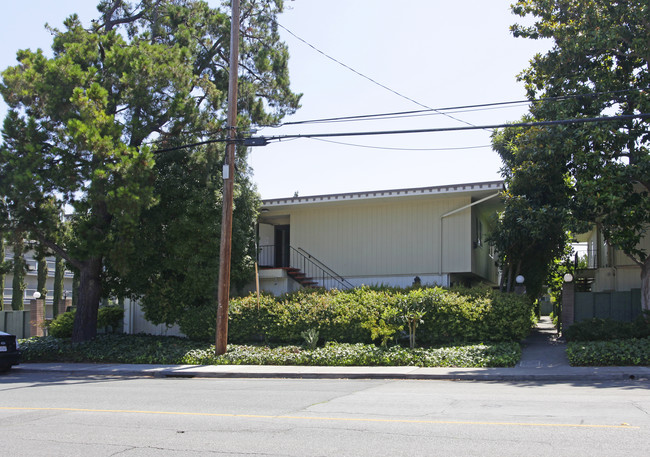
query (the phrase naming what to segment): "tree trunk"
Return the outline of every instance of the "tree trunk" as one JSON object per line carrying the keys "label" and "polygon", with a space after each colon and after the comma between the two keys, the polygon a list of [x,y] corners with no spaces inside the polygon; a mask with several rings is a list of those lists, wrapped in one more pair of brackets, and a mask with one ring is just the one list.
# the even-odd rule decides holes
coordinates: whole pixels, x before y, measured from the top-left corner
{"label": "tree trunk", "polygon": [[37,260],[37,290],[41,295],[44,301],[47,294],[47,281],[48,271],[47,262],[45,254],[41,253],[34,259]]}
{"label": "tree trunk", "polygon": [[506,288],[506,292],[512,292],[512,280],[513,268],[512,264],[509,264],[508,267],[508,274]]}
{"label": "tree trunk", "polygon": [[53,300],[54,304],[53,309],[53,318],[56,318],[58,314],[59,303],[63,298],[65,265],[63,260],[60,256],[56,256],[55,265],[54,279],[53,290]]}
{"label": "tree trunk", "polygon": [[641,274],[641,302],[643,310],[650,310],[650,256],[648,256],[642,265]]}
{"label": "tree trunk", "polygon": [[82,266],[79,273],[80,278],[78,291],[77,292],[78,298],[72,338],[72,342],[80,342],[92,340],[97,335],[97,321],[98,309],[102,291],[101,275],[103,262],[101,257],[95,257],[82,262]]}
{"label": "tree trunk", "polygon": [[4,299],[5,277],[4,263],[5,261],[5,250],[4,237],[2,233],[0,233],[0,310],[4,310]]}
{"label": "tree trunk", "polygon": [[25,261],[23,257],[24,245],[22,234],[16,234],[13,243],[13,248],[14,252],[13,261],[12,304],[12,310],[24,310],[24,296],[26,285],[24,280],[26,267]]}
{"label": "tree trunk", "polygon": [[73,275],[72,288],[72,308],[76,309],[77,307],[79,295],[80,283],[80,275],[78,270],[75,270]]}

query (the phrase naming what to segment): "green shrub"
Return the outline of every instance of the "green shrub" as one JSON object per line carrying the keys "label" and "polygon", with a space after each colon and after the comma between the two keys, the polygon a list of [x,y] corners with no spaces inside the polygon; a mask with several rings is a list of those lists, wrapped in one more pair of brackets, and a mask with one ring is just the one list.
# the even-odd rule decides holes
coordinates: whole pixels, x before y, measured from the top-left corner
{"label": "green shrub", "polygon": [[58,338],[70,338],[72,335],[74,322],[75,312],[73,311],[69,311],[58,315],[58,316],[49,323],[47,327],[49,335]]}
{"label": "green shrub", "polygon": [[620,339],[639,338],[644,338],[650,336],[650,322],[645,316],[641,315],[632,322],[617,321],[610,319],[593,318],[575,323],[568,328],[563,336],[569,341],[608,341]]}
{"label": "green shrub", "polygon": [[576,366],[645,366],[650,365],[650,338],[632,339],[608,341],[599,341],[569,342],[567,346],[567,356],[571,365]]}
{"label": "green shrub", "polygon": [[[183,314],[179,321],[179,328],[189,339],[200,341],[215,341],[216,327],[217,303],[214,303],[191,307]],[[231,331],[229,327],[229,333]]]}
{"label": "green shrub", "polygon": [[254,341],[264,341],[276,344],[297,344],[301,342],[301,334],[312,329],[318,330],[321,341],[331,341],[355,343],[359,342],[368,343],[385,336],[377,331],[373,334],[373,330],[382,325],[380,320],[389,320],[391,309],[394,309],[395,298],[387,293],[363,288],[347,291],[302,291],[281,297],[261,296],[259,304],[255,295],[231,300],[229,318],[229,342],[242,344]]}
{"label": "green shrub", "polygon": [[426,316],[418,331],[418,340],[423,344],[432,344],[462,342],[501,341],[519,341],[527,336],[535,322],[532,303],[526,296],[503,293],[486,288],[444,290],[440,287],[430,289],[414,289],[408,293],[407,299],[423,306]]}
{"label": "green shrub", "polygon": [[124,314],[124,309],[120,307],[116,306],[108,306],[106,307],[100,307],[98,311],[97,327],[100,328],[108,329],[113,332],[116,332],[118,328],[120,328],[123,322]]}
{"label": "green shrub", "polygon": [[[258,300],[255,295],[231,299],[229,307],[229,343],[241,344],[264,342],[272,344],[298,344],[302,342],[301,334],[312,329],[319,331],[320,340],[325,342],[386,344],[399,336],[406,327],[403,320],[405,309],[423,311],[423,323],[417,328],[417,340],[420,345],[433,345],[441,343],[481,342],[492,341],[518,341],[526,337],[535,321],[531,302],[524,296],[500,293],[487,288],[447,290],[440,288],[417,288],[402,290],[361,287],[347,291],[304,290],[280,297],[262,295]],[[180,327],[184,334],[193,339],[204,341],[214,341],[216,314],[216,304],[189,309],[180,321]]]}
{"label": "green shrub", "polygon": [[[109,306],[98,308],[97,329],[107,329],[114,333],[120,327],[123,321],[124,311],[122,308],[115,306]],[[72,335],[75,315],[75,311],[69,311],[60,314],[47,325],[48,333],[57,338],[70,338]]]}

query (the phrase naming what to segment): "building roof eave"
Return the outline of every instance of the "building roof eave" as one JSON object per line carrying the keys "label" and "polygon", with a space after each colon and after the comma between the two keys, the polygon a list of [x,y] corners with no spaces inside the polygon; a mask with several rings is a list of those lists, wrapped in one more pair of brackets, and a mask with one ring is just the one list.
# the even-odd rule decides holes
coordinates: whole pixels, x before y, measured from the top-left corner
{"label": "building roof eave", "polygon": [[268,199],[262,200],[263,208],[271,208],[275,207],[299,205],[343,201],[367,200],[384,198],[396,198],[412,196],[430,196],[450,194],[473,193],[471,192],[482,193],[488,191],[501,191],[504,187],[504,181],[490,181],[477,183],[457,184],[429,187],[384,190],[331,194],[315,195],[311,196]]}

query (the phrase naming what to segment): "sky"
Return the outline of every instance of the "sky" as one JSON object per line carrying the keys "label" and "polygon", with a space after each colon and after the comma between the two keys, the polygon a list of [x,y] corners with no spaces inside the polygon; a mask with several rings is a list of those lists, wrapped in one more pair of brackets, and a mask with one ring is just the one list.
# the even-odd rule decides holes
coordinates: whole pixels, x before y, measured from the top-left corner
{"label": "sky", "polygon": [[[303,93],[301,108],[284,122],[419,110],[425,107],[434,109],[525,100],[525,87],[516,78],[536,53],[548,51],[550,43],[512,37],[509,25],[530,21],[513,15],[510,10],[511,0],[411,0],[404,2],[390,0],[285,0],[286,10],[277,20],[284,28],[281,34],[289,49],[291,85],[294,92]],[[447,132],[349,137],[286,140],[252,148],[248,158],[258,190],[264,199],[350,192],[435,186],[500,180],[500,158],[490,147],[490,129]],[[77,13],[85,25],[98,14],[93,0],[0,0],[0,70],[15,64],[17,49],[50,49],[51,36],[44,26],[62,27],[63,20],[72,13]],[[528,110],[525,103],[494,109],[444,111],[455,119],[431,112],[424,116],[357,122],[310,124],[261,129],[256,135],[270,136],[300,134],[387,131],[494,125],[517,121]],[[0,117],[4,118],[7,107],[0,100]],[[212,6],[219,6],[221,0],[208,0]]]}

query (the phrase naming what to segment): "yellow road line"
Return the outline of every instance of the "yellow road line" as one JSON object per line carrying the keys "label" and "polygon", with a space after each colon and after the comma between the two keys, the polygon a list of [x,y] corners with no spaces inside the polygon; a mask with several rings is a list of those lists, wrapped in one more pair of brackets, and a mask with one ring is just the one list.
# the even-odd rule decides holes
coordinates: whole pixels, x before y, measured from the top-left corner
{"label": "yellow road line", "polygon": [[418,420],[400,419],[347,418],[339,417],[300,416],[278,415],[265,415],[243,414],[186,412],[131,410],[103,409],[69,408],[31,407],[0,407],[0,410],[29,411],[51,411],[74,412],[111,413],[120,413],[164,415],[241,418],[269,419],[323,421],[356,422],[389,423],[427,424],[438,425],[476,425],[499,426],[546,427],[577,428],[641,429],[639,427],[626,424],[616,425],[594,424],[563,424],[541,423],[511,422],[469,421]]}

